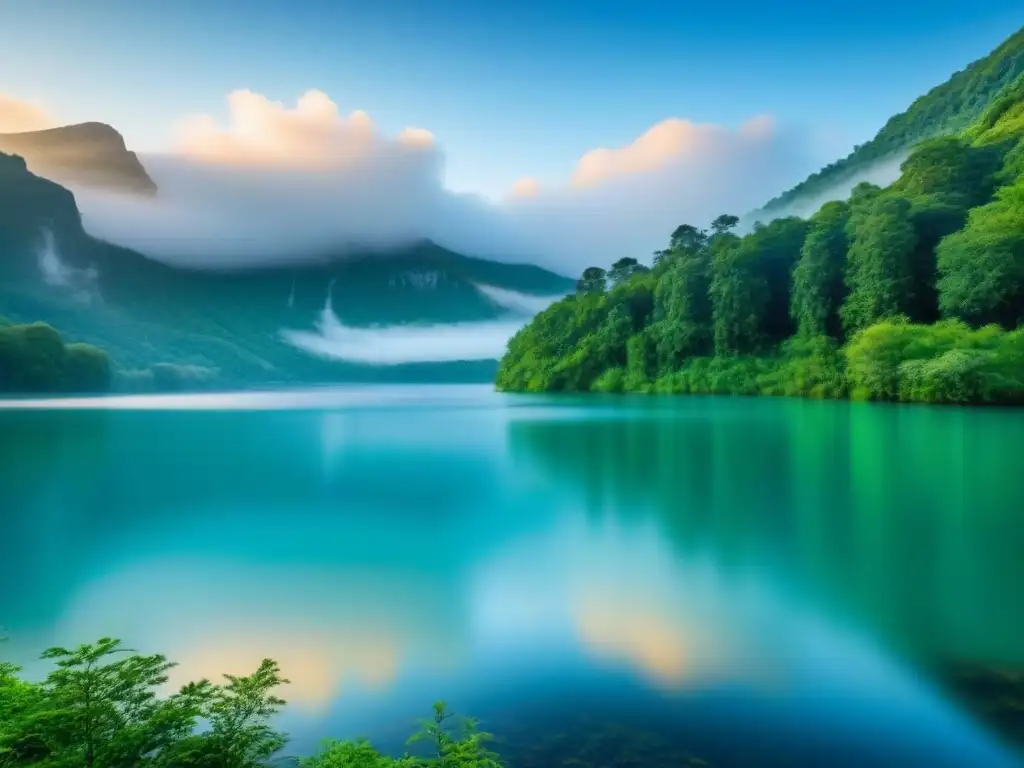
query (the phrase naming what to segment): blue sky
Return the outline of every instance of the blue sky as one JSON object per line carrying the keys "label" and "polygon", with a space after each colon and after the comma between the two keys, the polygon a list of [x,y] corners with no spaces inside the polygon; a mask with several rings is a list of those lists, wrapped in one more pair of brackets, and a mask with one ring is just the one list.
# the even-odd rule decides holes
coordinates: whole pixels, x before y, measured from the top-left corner
{"label": "blue sky", "polygon": [[1024,25],[1024,4],[1014,0],[969,3],[944,0],[756,3],[739,0],[727,3],[581,1],[389,0],[332,2],[260,0],[8,0],[0,6],[0,92],[45,103],[62,121],[101,120],[118,127],[134,150],[155,151],[169,146],[175,121],[192,112],[224,115],[226,93],[244,87],[290,103],[305,90],[317,87],[330,95],[345,112],[363,108],[386,132],[417,124],[432,131],[447,154],[447,180],[450,187],[498,194],[522,176],[565,178],[583,152],[596,147],[625,145],[655,123],[673,116],[734,126],[762,112],[810,131],[825,162],[872,136],[886,118]]}

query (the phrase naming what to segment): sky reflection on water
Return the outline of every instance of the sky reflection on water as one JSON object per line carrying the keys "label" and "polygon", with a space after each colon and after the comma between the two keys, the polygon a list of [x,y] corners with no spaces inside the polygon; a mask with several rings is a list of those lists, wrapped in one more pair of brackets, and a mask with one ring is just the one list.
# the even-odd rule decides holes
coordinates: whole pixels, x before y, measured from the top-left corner
{"label": "sky reflection on water", "polygon": [[929,759],[934,764],[1012,765],[998,743],[918,670],[946,660],[1024,665],[1024,605],[1006,586],[1020,583],[1023,534],[1014,513],[1024,485],[1017,456],[990,447],[1024,430],[1020,414],[861,407],[852,404],[702,399],[578,405],[576,400],[508,399],[473,388],[393,389],[373,399],[373,391],[294,393],[230,411],[178,399],[161,407],[0,413],[4,433],[1,478],[10,510],[0,521],[0,540],[8,542],[0,577],[0,619],[13,636],[6,652],[35,672],[32,655],[47,645],[113,636],[181,662],[177,680],[250,671],[264,655],[278,659],[291,682],[286,722],[298,751],[326,736],[366,733],[390,742],[438,696],[510,730],[545,711],[602,710],[609,719],[642,712],[648,728],[663,718],[693,752],[736,766],[767,757],[846,763]]}

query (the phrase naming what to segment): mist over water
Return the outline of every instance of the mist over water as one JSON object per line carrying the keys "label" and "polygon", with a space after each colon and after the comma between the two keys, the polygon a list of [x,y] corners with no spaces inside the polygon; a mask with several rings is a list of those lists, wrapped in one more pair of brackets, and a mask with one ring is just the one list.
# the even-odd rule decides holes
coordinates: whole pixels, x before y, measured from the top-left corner
{"label": "mist over water", "polygon": [[334,310],[330,291],[314,330],[281,329],[281,336],[285,341],[299,349],[320,357],[370,365],[396,365],[413,363],[497,360],[502,357],[512,336],[529,321],[531,317],[563,296],[536,296],[479,284],[475,288],[507,312],[499,319],[461,323],[354,327],[341,322]]}
{"label": "mist over water", "polygon": [[525,316],[530,317],[542,311],[556,301],[561,299],[564,295],[541,296],[526,294],[493,286],[481,284],[476,284],[476,289],[492,300],[496,305]]}

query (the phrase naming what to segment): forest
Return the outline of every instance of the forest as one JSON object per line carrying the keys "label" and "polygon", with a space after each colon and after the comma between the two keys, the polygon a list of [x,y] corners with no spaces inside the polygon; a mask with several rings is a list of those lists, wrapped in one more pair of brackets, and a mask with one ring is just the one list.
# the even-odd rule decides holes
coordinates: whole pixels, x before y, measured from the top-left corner
{"label": "forest", "polygon": [[106,392],[110,388],[112,375],[110,361],[106,352],[92,345],[81,343],[66,343],[58,331],[44,323],[16,325],[0,319],[0,393],[53,393],[90,394]]}
{"label": "forest", "polygon": [[886,189],[861,182],[846,200],[827,203],[808,219],[785,217],[757,224],[743,237],[734,232],[740,220],[731,214],[717,217],[707,230],[688,224],[678,226],[650,268],[627,256],[608,268],[589,267],[579,279],[575,293],[544,311],[512,339],[497,374],[497,388],[508,391],[612,392],[771,395],[940,403],[1024,403],[1024,194],[1024,74],[1000,92],[980,118],[960,134],[929,139],[916,145],[902,165],[900,178]]}
{"label": "forest", "polygon": [[887,160],[894,159],[908,147],[923,140],[964,130],[982,114],[1001,90],[1024,72],[1024,29],[1020,29],[987,56],[972,63],[913,102],[907,110],[891,117],[873,139],[854,148],[851,154],[826,166],[799,184],[767,203],[761,211],[778,215],[788,207],[827,193],[838,184]]}
{"label": "forest", "polygon": [[276,765],[291,765],[306,768],[500,768],[502,762],[486,747],[491,735],[478,731],[472,719],[456,717],[441,701],[408,740],[413,752],[396,759],[380,753],[367,740],[325,741],[317,755],[293,758],[286,755],[287,735],[273,728],[271,722],[287,703],[277,693],[287,682],[277,664],[268,658],[249,676],[226,675],[220,685],[206,680],[190,683],[168,695],[161,695],[174,664],[161,655],[144,655],[123,647],[118,640],[105,639],[73,649],[51,648],[42,655],[54,666],[43,682],[23,680],[16,666],[0,663],[0,767],[33,766],[44,768],[254,768]]}

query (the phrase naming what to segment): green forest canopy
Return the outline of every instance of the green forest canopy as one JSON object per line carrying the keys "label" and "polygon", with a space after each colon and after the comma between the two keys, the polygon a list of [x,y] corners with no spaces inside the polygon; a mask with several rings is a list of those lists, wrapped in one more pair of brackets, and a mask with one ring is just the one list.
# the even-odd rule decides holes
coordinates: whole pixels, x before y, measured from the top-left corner
{"label": "green forest canopy", "polygon": [[988,55],[956,73],[948,80],[917,99],[906,111],[892,117],[872,140],[856,147],[850,155],[823,168],[793,188],[770,201],[763,208],[764,213],[779,212],[800,199],[816,199],[844,181],[850,180],[875,164],[897,156],[922,140],[961,132],[984,113],[997,94],[1024,72],[1024,28],[1014,34]]}
{"label": "green forest canopy", "polygon": [[676,229],[650,269],[623,258],[609,272],[594,266],[583,272],[575,294],[545,310],[511,340],[496,377],[499,389],[514,391],[611,391],[796,395],[929,402],[1024,402],[1024,262],[1024,74],[1002,91],[981,117],[962,134],[920,142],[901,166],[901,177],[886,189],[860,183],[846,201],[828,203],[808,220],[788,216],[755,226],[749,235],[736,236],[736,216],[719,216],[707,231],[685,224]]}

